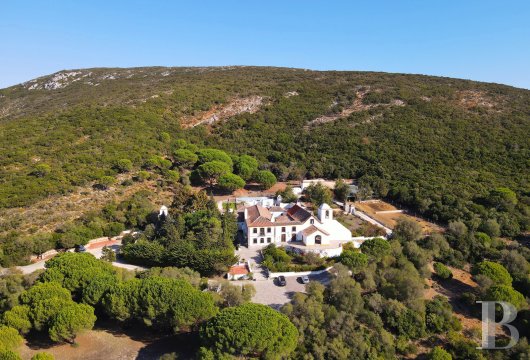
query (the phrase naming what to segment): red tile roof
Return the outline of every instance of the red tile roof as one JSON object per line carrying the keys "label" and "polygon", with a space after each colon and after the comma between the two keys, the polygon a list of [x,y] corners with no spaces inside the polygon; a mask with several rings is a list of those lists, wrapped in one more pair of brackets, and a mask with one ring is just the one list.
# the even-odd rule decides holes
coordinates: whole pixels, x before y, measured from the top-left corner
{"label": "red tile roof", "polygon": [[287,211],[287,214],[295,220],[297,221],[304,222],[309,218],[310,218],[312,214],[310,212],[296,204]]}
{"label": "red tile roof", "polygon": [[248,226],[271,226],[272,222],[271,223],[272,215],[268,209],[258,205],[254,205],[246,208],[247,213],[247,217],[245,220]]}
{"label": "red tile roof", "polygon": [[248,269],[247,269],[246,265],[233,265],[229,270],[229,274],[232,275],[244,275],[249,273]]}
{"label": "red tile roof", "polygon": [[302,231],[303,235],[308,236],[318,231],[326,235],[330,235],[327,232],[321,229],[320,229],[313,225],[310,226]]}
{"label": "red tile roof", "polygon": [[[248,227],[257,227],[298,225],[302,224],[312,216],[312,213],[298,205],[294,205],[285,213],[274,219],[272,217],[271,211],[268,209],[259,205],[254,205],[246,208],[247,214],[245,221]],[[275,207],[270,209],[275,209]]]}

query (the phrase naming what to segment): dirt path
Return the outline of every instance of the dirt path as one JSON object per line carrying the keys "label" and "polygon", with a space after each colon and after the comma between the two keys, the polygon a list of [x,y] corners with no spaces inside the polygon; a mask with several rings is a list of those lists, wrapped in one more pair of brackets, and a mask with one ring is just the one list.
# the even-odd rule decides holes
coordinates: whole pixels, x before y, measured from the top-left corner
{"label": "dirt path", "polygon": [[168,336],[164,336],[142,326],[136,326],[129,329],[123,329],[114,323],[109,322],[105,328],[99,328],[82,333],[76,338],[76,345],[62,344],[52,344],[46,337],[30,339],[18,350],[22,358],[28,360],[36,353],[45,351],[52,354],[56,360],[136,360],[158,360],[161,355],[174,352],[178,354],[180,359],[192,359],[198,348],[198,335],[191,333]]}
{"label": "dirt path", "polygon": [[472,276],[469,271],[455,268],[447,266],[453,274],[453,278],[449,280],[438,280],[428,279],[427,282],[429,286],[424,295],[426,299],[431,299],[438,295],[448,298],[451,305],[452,305],[455,315],[461,322],[464,330],[469,330],[479,328],[481,327],[481,320],[473,316],[470,308],[460,300],[460,296],[466,292],[472,292],[478,285],[472,278]]}

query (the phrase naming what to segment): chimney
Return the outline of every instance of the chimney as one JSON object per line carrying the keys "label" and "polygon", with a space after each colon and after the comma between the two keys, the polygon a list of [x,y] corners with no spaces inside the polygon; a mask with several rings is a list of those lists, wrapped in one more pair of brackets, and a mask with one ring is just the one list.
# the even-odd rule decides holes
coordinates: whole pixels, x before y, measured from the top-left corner
{"label": "chimney", "polygon": [[247,219],[248,215],[248,212],[246,206],[244,209],[244,219]]}

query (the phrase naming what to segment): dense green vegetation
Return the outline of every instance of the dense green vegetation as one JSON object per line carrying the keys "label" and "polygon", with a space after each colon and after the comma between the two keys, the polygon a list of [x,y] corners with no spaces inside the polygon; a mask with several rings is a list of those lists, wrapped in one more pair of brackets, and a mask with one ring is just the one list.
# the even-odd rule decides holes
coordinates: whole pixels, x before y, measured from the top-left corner
{"label": "dense green vegetation", "polygon": [[217,359],[227,355],[231,355],[267,359],[280,359],[285,358],[295,349],[298,335],[296,329],[287,317],[264,305],[256,304],[245,304],[238,307],[224,309],[215,317],[206,323],[201,330],[201,337],[209,348],[201,351],[201,359]]}
{"label": "dense green vegetation", "polygon": [[109,203],[100,211],[87,211],[82,217],[71,223],[67,223],[59,227],[52,233],[38,233],[34,235],[24,236],[15,231],[10,232],[0,243],[0,264],[6,267],[27,262],[31,254],[39,255],[50,249],[66,249],[85,244],[92,239],[107,236],[119,235],[124,229],[129,228],[143,229],[147,224],[147,220],[153,213],[154,207],[149,198],[151,194],[146,191],[139,191],[129,198],[119,203]]}
{"label": "dense green vegetation", "polygon": [[[501,299],[510,302],[520,309],[528,308],[528,304],[521,292],[530,295],[528,284],[528,263],[523,257],[530,258],[530,252],[524,247],[509,247],[501,242],[490,242],[488,248],[482,245],[483,234],[479,233],[469,233],[465,227],[452,225],[453,230],[459,229],[460,233],[448,232],[446,236],[440,234],[424,237],[418,234],[416,222],[401,219],[391,241],[377,238],[364,242],[359,250],[347,245],[338,261],[342,263],[334,266],[335,276],[327,287],[311,282],[306,288],[307,294],[297,293],[289,304],[281,309],[297,327],[301,337],[294,354],[293,359],[387,359],[416,357],[419,344],[433,349],[427,358],[436,359],[513,359],[524,358],[529,350],[527,341],[523,338],[517,346],[505,352],[486,352],[475,349],[480,338],[462,330],[460,322],[455,316],[451,303],[457,302],[476,310],[475,300]],[[450,301],[445,297],[437,295],[431,300],[424,299],[425,279],[431,276],[429,265],[434,259],[436,274],[442,283],[450,281],[451,271],[443,263],[455,265],[460,261],[471,261],[480,258],[501,258],[500,263],[510,264],[508,259],[517,259],[518,265],[510,271],[501,264],[488,261],[478,262],[474,267],[475,279],[481,286]],[[450,243],[465,243],[474,249],[472,253],[465,252],[464,247],[452,249]],[[511,276],[516,273],[521,282],[515,288],[511,286]],[[518,326],[523,333],[527,323],[522,319]],[[526,317],[524,309],[518,314],[522,318]],[[519,268],[525,269],[525,275],[521,275]]]}
{"label": "dense green vegetation", "polygon": [[[128,326],[144,326],[160,333],[190,332],[201,337],[202,348],[197,350],[200,359],[229,359],[233,356],[246,356],[250,358],[279,358],[280,353],[295,359],[318,358],[373,358],[390,359],[413,356],[419,351],[418,344],[443,345],[428,355],[432,358],[475,359],[518,359],[529,350],[524,338],[508,352],[482,352],[476,349],[478,338],[468,333],[460,334],[461,325],[454,315],[453,308],[445,297],[437,296],[430,300],[424,300],[425,278],[430,276],[429,265],[432,261],[453,265],[476,258],[485,258],[489,260],[476,262],[473,273],[480,286],[456,300],[466,302],[472,308],[476,299],[508,300],[519,308],[522,321],[519,328],[524,337],[524,314],[528,306],[523,294],[529,295],[527,258],[530,254],[525,248],[509,246],[495,238],[485,242],[483,233],[470,233],[463,224],[452,224],[446,235],[418,236],[413,221],[401,220],[393,240],[377,238],[363,242],[360,251],[348,245],[332,271],[335,275],[327,287],[312,281],[304,293],[298,293],[281,310],[288,318],[262,305],[247,304],[253,293],[252,285],[238,286],[226,281],[208,291],[200,291],[207,288],[199,273],[189,268],[155,268],[136,274],[112,267],[108,262],[95,259],[91,254],[67,253],[59,255],[47,262],[47,271],[32,276],[8,275],[0,280],[0,320],[16,347],[20,340],[18,336],[36,332],[47,333],[51,340],[73,342],[77,334],[93,325],[94,317],[113,319]],[[205,193],[187,194],[182,187],[183,195],[176,199],[171,210],[175,220],[179,218],[178,209],[188,208],[195,211],[184,216],[211,209],[211,201]],[[298,259],[293,255],[272,246],[265,249],[264,256],[280,264],[290,264]],[[159,228],[152,222],[145,229],[160,234],[145,242],[167,242],[167,234],[176,231],[165,225],[167,218]],[[465,247],[451,248],[450,243],[466,244],[474,250],[467,253]],[[499,259],[499,263],[490,262],[492,258]]]}
{"label": "dense green vegetation", "polygon": [[[153,268],[147,271],[135,273],[113,267],[103,260],[98,260],[88,253],[65,253],[55,257],[47,263],[45,271],[29,276],[9,274],[0,278],[0,352],[11,352],[16,355],[16,350],[22,343],[23,337],[40,333],[47,334],[52,342],[62,342],[75,343],[76,336],[81,332],[93,328],[96,318],[114,320],[127,326],[139,326],[148,328],[162,335],[189,332],[196,334],[202,324],[218,314],[220,309],[242,306],[240,311],[247,313],[253,309],[244,307],[254,292],[251,284],[243,287],[222,283],[222,291],[209,291],[198,273],[188,268]],[[275,333],[283,328],[283,335],[291,335],[291,341],[283,337],[276,344],[277,350],[286,351],[292,350],[296,341],[296,331],[286,318],[273,310],[266,308],[262,313],[270,318],[270,324],[261,324],[262,333]],[[222,318],[226,327],[234,326],[238,320]],[[204,339],[204,346],[213,346],[212,341]],[[49,359],[47,353],[36,358]],[[262,318],[258,311],[256,321]],[[224,331],[216,326],[214,331]],[[230,350],[222,349],[229,355]],[[24,286],[11,286],[18,283]]]}
{"label": "dense green vegetation", "polygon": [[[131,169],[143,166],[151,156],[172,153],[172,139],[187,139],[193,144],[225,149],[233,154],[252,154],[280,179],[304,177],[355,177],[367,192],[393,199],[441,222],[459,219],[475,226],[494,218],[504,234],[516,234],[528,227],[528,164],[529,152],[527,135],[530,131],[528,91],[504,86],[422,76],[348,72],[315,72],[296,69],[250,68],[214,68],[206,70],[172,69],[169,76],[161,76],[160,68],[132,70],[131,77],[102,82],[95,94],[87,84],[77,83],[57,91],[26,90],[21,86],[1,90],[0,105],[10,110],[0,123],[1,179],[0,207],[26,205],[49,194],[69,192],[73,186]],[[254,114],[242,113],[227,121],[185,130],[180,126],[190,118],[217,105],[228,103],[231,98],[258,95],[268,98],[267,104]],[[323,114],[335,114],[352,105],[356,98],[362,102],[351,115],[325,124],[307,126],[310,121]],[[227,161],[246,177],[250,163]],[[181,164],[190,163],[190,154],[180,151],[177,155]],[[201,161],[221,158],[206,154]],[[506,203],[502,198],[513,193],[515,197]],[[287,91],[296,91],[297,95],[285,97]],[[126,70],[108,70],[121,74]],[[97,75],[106,71],[93,69]]]}
{"label": "dense green vegetation", "polygon": [[270,244],[262,250],[263,260],[263,264],[269,271],[274,272],[306,271],[321,270],[332,265],[334,260],[320,258],[319,255],[313,253],[301,254],[291,251],[287,251],[282,247],[278,247],[274,244]]}
{"label": "dense green vegetation", "polygon": [[[139,181],[154,177],[165,183],[196,181],[218,186],[225,191],[237,189],[246,181],[259,180],[265,189],[277,181],[305,177],[355,178],[360,186],[360,196],[385,196],[439,223],[460,220],[471,230],[514,237],[529,230],[528,160],[530,156],[527,135],[530,131],[528,91],[497,85],[421,76],[349,72],[318,72],[287,69],[248,68],[173,69],[149,68],[132,69],[90,69],[96,77],[112,72],[116,80],[101,81],[96,93],[88,83],[76,82],[58,90],[28,90],[23,85],[1,90],[0,105],[6,111],[0,121],[0,208],[29,205],[49,195],[69,193],[75,186],[90,183],[102,191],[116,185],[116,176],[121,173]],[[204,111],[227,104],[233,99],[257,95],[267,100],[255,113],[242,112],[225,121],[189,128],[184,127]],[[8,254],[4,266],[20,260],[31,248],[31,242],[21,245],[15,224],[6,216],[0,221],[1,245]],[[346,108],[353,109],[350,115],[327,123],[308,125],[320,115],[336,115]]]}
{"label": "dense green vegetation", "polygon": [[[184,205],[192,201],[182,197],[191,197],[190,180],[195,185],[208,187],[207,191],[218,191],[230,193],[245,186],[246,182],[241,176],[248,180],[253,181],[264,188],[270,188],[276,181],[275,175],[266,170],[258,170],[258,161],[249,155],[229,156],[226,152],[215,149],[201,149],[180,139],[170,145],[175,149],[172,156],[165,157],[157,155],[149,157],[142,166],[146,170],[141,170],[131,179],[123,181],[122,186],[132,185],[133,181],[143,182],[147,179],[156,179],[159,190],[163,188],[170,189],[180,197],[181,204],[173,203],[179,214],[184,216]],[[0,237],[0,264],[8,266],[26,261],[32,253],[38,255],[53,248],[70,248],[76,245],[86,244],[88,240],[104,236],[114,236],[119,234],[126,228],[142,229],[150,222],[154,221],[153,206],[149,201],[149,191],[139,191],[128,199],[118,204],[110,203],[100,211],[89,211],[73,223],[66,223],[52,234],[43,232],[32,236],[24,236],[15,230],[7,232],[5,236]],[[155,265],[163,264],[174,260],[162,259],[160,253],[157,257],[153,252],[160,252],[161,247],[154,244],[138,243],[125,249],[126,256],[134,262]],[[105,191],[117,181],[113,176],[104,175],[94,183],[94,188],[100,191]],[[211,204],[210,211],[188,216],[188,220],[193,221],[195,230],[199,231],[197,222],[204,221],[198,218],[216,216],[221,220],[220,213],[212,214],[216,206]],[[131,172],[132,166],[128,159],[118,159],[113,168],[120,173]],[[175,236],[177,230],[190,241],[192,229],[182,229],[181,224],[171,223],[178,228],[168,236]],[[202,272],[220,271],[212,264],[196,264],[196,268],[202,267]],[[205,202],[195,197],[199,201],[186,211],[206,210]],[[152,222],[146,237],[153,241],[155,234],[151,231],[153,226],[163,226]],[[228,242],[234,235],[232,230],[223,229],[223,235]],[[180,260],[177,265],[187,266],[181,262],[202,260]],[[211,222],[212,231],[215,232],[215,222]],[[7,223],[4,230],[10,230]],[[220,256],[227,261],[226,255]],[[229,223],[223,220],[223,226]],[[165,226],[172,222],[172,217]],[[204,247],[205,243],[196,246]],[[214,238],[208,241],[216,242]],[[147,257],[142,261],[141,256]],[[238,165],[233,167],[234,162]]]}
{"label": "dense green vegetation", "polygon": [[122,251],[123,256],[127,261],[135,264],[151,266],[167,266],[188,267],[199,272],[203,275],[217,274],[227,270],[229,266],[237,262],[234,253],[234,242],[237,229],[236,219],[231,212],[220,213],[215,202],[203,191],[194,193],[188,188],[181,185],[176,187],[176,194],[171,205],[169,216],[153,216],[140,236],[126,239]]}
{"label": "dense green vegetation", "polygon": [[[528,248],[498,237],[516,238],[529,232],[530,91],[498,85],[422,76],[349,72],[326,72],[250,67],[246,68],[168,69],[91,69],[96,77],[114,71],[116,80],[99,80],[98,91],[80,80],[58,90],[30,90],[21,85],[0,91],[0,264],[9,267],[52,248],[66,248],[102,236],[112,236],[127,228],[144,229],[142,236],[124,238],[123,254],[129,262],[158,267],[134,277],[86,254],[63,254],[51,260],[45,273],[28,276],[13,274],[0,278],[1,358],[19,358],[13,351],[22,339],[18,334],[43,333],[54,341],[74,342],[76,334],[94,325],[94,315],[163,332],[196,331],[202,326],[205,342],[199,356],[207,359],[242,355],[270,357],[265,348],[241,325],[237,349],[226,345],[234,334],[226,330],[245,318],[266,319],[262,333],[275,335],[290,325],[268,311],[249,306],[219,311],[219,307],[241,306],[250,299],[253,290],[224,284],[219,292],[203,292],[200,276],[222,273],[234,260],[232,243],[236,229],[233,216],[222,215],[204,191],[192,195],[187,185],[193,184],[228,193],[256,180],[263,189],[283,180],[298,180],[304,177],[354,178],[359,188],[359,198],[374,196],[391,200],[447,227],[447,232],[424,238],[415,223],[399,221],[392,241],[376,239],[365,242],[360,251],[346,247],[335,277],[328,288],[311,283],[306,294],[298,294],[282,310],[298,330],[298,344],[289,335],[282,344],[272,335],[266,343],[284,353],[296,359],[392,358],[413,355],[421,341],[432,345],[431,359],[523,358],[529,350],[525,341],[506,353],[482,353],[476,350],[476,338],[461,335],[450,304],[443,298],[423,300],[424,281],[433,262],[437,281],[452,281],[449,266],[460,268],[471,262],[478,288],[461,295],[471,308],[477,299],[501,299],[516,304],[523,319],[530,291]],[[3,215],[3,209],[30,206],[50,195],[67,194],[80,185],[92,185],[86,196],[115,187],[150,180],[175,192],[169,217],[159,218],[145,191],[122,202],[109,204],[57,229],[52,233],[19,234],[16,222]],[[251,95],[265,99],[256,112],[241,112],[213,124],[187,127],[205,113]],[[321,258],[297,256],[272,247],[265,251],[267,268],[281,270],[324,267]],[[306,195],[315,204],[330,202],[331,192],[315,185]],[[347,188],[339,185],[334,195],[341,200]],[[332,121],[312,122],[324,114]],[[281,197],[292,198],[292,191],[285,190]]]}

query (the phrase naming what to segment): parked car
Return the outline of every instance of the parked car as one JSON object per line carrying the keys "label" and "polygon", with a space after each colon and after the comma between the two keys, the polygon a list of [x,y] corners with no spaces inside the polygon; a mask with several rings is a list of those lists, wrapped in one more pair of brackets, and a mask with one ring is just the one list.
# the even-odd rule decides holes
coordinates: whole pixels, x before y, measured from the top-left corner
{"label": "parked car", "polygon": [[301,283],[306,284],[310,283],[308,282],[310,281],[308,276],[306,275],[304,276],[302,276],[300,277]]}
{"label": "parked car", "polygon": [[76,245],[74,249],[75,249],[75,252],[86,252],[87,250],[85,246],[83,245]]}
{"label": "parked car", "polygon": [[280,276],[277,278],[277,282],[278,286],[286,286],[286,278],[284,276]]}

